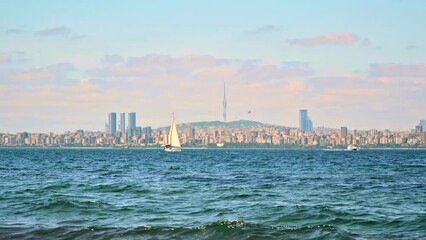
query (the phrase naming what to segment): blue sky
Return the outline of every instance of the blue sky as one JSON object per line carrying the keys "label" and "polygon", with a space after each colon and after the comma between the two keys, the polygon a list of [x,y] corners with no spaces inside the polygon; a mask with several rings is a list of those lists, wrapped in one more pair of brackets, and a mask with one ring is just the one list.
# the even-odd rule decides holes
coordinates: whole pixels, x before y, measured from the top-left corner
{"label": "blue sky", "polygon": [[[344,125],[352,129],[388,128],[395,129],[410,129],[426,116],[424,108],[426,104],[426,33],[423,28],[426,23],[426,1],[180,1],[6,1],[1,2],[0,34],[0,132],[35,131],[57,131],[82,129],[102,130],[108,112],[137,111],[139,125],[158,127],[169,123],[170,112],[174,111],[179,122],[221,119],[221,87],[224,81],[228,86],[228,115],[230,120],[250,119],[290,126],[298,126],[298,108],[308,108],[315,126],[339,127]],[[253,113],[247,117],[247,110]]]}

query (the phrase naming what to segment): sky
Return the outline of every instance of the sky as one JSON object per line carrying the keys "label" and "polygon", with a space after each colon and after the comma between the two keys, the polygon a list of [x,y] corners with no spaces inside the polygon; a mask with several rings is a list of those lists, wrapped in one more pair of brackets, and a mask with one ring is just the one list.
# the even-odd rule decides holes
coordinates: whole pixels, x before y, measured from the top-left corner
{"label": "sky", "polygon": [[222,120],[223,83],[226,83],[228,121],[245,119],[286,126],[298,127],[298,109],[307,109],[314,126],[338,127],[346,126],[350,129],[376,129],[409,130],[419,124],[420,119],[426,119],[426,0],[360,0],[238,1],[186,1],[93,0],[89,1],[2,0],[0,4],[0,132],[57,132],[83,130],[104,130],[109,112],[137,112],[137,125],[159,127],[169,125],[174,111],[177,123]]}

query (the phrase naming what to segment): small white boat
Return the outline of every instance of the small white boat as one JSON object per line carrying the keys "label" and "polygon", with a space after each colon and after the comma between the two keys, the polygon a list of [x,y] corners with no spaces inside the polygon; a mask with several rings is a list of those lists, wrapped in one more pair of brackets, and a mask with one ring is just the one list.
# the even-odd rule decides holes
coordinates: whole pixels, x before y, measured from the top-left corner
{"label": "small white boat", "polygon": [[164,147],[164,151],[169,152],[180,152],[181,150],[181,144],[179,138],[175,121],[174,115],[173,113],[173,118],[166,144]]}
{"label": "small white boat", "polygon": [[352,151],[360,150],[359,149],[357,146],[353,145],[348,145],[347,148],[347,150]]}
{"label": "small white boat", "polygon": [[224,143],[223,142],[219,142],[215,145],[218,147],[223,147],[224,145]]}

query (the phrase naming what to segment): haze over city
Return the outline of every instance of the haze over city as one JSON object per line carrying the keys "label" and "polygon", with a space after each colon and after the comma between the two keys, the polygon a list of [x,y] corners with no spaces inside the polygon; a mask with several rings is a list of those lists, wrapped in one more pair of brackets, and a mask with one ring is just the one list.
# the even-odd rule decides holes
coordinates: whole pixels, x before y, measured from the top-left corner
{"label": "haze over city", "polygon": [[292,127],[299,127],[299,109],[308,109],[314,125],[339,128],[344,125],[351,129],[413,129],[426,115],[426,34],[424,30],[426,2],[422,1],[225,1],[204,2],[194,1],[18,1],[2,1],[0,23],[0,132],[57,132],[80,129],[103,131],[108,112],[138,112],[137,125],[159,127],[170,125],[172,111],[179,123],[203,121],[222,120],[223,82],[227,87],[227,117],[229,121],[246,119]]}

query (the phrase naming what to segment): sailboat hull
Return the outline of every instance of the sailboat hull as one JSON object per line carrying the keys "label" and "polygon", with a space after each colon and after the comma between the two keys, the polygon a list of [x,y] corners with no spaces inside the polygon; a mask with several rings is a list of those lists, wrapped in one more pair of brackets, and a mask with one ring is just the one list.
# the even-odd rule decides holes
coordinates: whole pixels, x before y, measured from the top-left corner
{"label": "sailboat hull", "polygon": [[169,152],[181,152],[181,147],[165,146],[164,149],[164,151]]}

